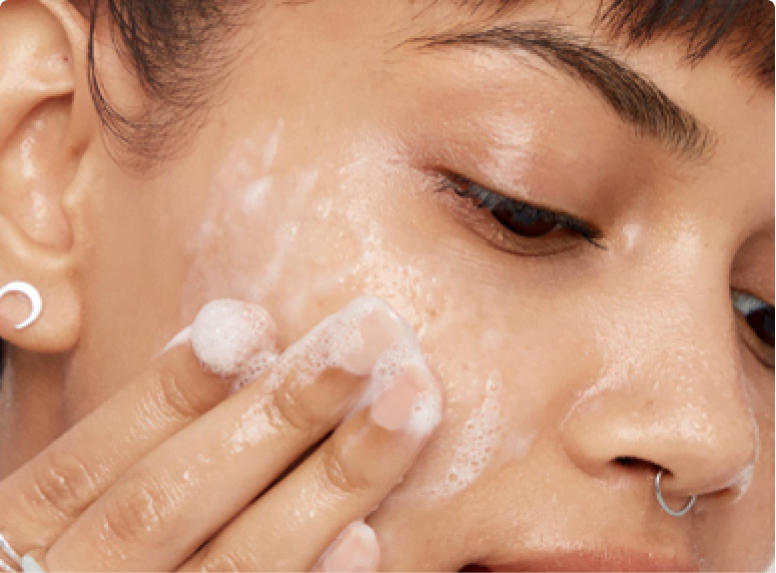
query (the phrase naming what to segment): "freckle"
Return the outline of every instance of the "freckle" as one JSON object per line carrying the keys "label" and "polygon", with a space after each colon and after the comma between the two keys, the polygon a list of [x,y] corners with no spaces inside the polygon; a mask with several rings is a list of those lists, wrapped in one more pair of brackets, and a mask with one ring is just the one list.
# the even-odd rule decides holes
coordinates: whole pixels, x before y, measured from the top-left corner
{"label": "freckle", "polygon": [[52,56],[48,59],[47,64],[50,70],[57,70],[68,64],[70,60],[68,55],[64,54],[60,54]]}

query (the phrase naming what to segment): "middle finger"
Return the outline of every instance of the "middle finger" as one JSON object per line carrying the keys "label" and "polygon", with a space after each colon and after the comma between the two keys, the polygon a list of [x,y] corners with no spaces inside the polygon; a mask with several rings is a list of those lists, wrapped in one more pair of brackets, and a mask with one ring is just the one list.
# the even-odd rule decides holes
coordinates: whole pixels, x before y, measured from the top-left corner
{"label": "middle finger", "polygon": [[269,486],[295,460],[334,427],[354,405],[378,356],[403,337],[406,326],[384,303],[369,299],[357,302],[326,321],[285,352],[264,383],[251,385],[155,450],[133,468],[50,548],[44,559],[48,570],[172,570],[186,560],[197,548]]}

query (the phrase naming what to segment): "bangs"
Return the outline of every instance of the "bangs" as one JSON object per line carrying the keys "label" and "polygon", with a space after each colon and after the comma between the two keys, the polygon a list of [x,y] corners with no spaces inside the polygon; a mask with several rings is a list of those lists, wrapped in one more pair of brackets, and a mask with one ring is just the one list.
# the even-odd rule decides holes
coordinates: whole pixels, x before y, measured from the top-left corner
{"label": "bangs", "polygon": [[716,49],[720,49],[731,59],[740,63],[746,71],[772,87],[774,80],[774,6],[769,0],[614,0],[603,12],[600,19],[604,26],[613,36],[624,37],[631,46],[645,45],[658,39],[681,38],[687,46],[687,59],[695,64]]}
{"label": "bangs", "polygon": [[[714,51],[721,51],[746,74],[754,77],[760,83],[773,88],[774,74],[774,5],[770,0],[600,0],[596,24],[614,40],[624,40],[628,47],[640,47],[656,41],[672,39],[685,45],[687,60],[694,65]],[[523,5],[542,0],[456,0],[457,4],[477,11],[493,9],[496,16],[518,9]]]}

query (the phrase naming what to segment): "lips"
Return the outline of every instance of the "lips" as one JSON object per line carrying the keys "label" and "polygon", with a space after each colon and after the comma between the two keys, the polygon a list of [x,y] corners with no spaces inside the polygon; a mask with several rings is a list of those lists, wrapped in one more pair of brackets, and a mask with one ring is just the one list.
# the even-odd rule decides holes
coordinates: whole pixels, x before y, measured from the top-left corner
{"label": "lips", "polygon": [[533,555],[523,560],[509,563],[489,564],[469,564],[460,571],[492,571],[496,572],[517,571],[639,571],[647,572],[658,571],[699,571],[698,567],[691,559],[668,555],[664,552],[648,552],[624,549],[608,549],[604,550],[582,550],[551,552]]}

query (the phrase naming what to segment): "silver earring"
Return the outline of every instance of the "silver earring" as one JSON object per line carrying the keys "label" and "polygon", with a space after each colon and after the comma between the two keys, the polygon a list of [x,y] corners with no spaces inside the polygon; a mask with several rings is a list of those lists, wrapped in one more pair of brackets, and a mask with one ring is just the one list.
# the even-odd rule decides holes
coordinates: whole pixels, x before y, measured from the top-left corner
{"label": "silver earring", "polygon": [[21,294],[28,299],[31,305],[32,309],[30,316],[24,321],[14,326],[18,330],[23,330],[38,320],[42,312],[43,305],[41,296],[38,290],[33,286],[27,283],[18,281],[7,284],[0,291],[0,299],[11,293]]}

